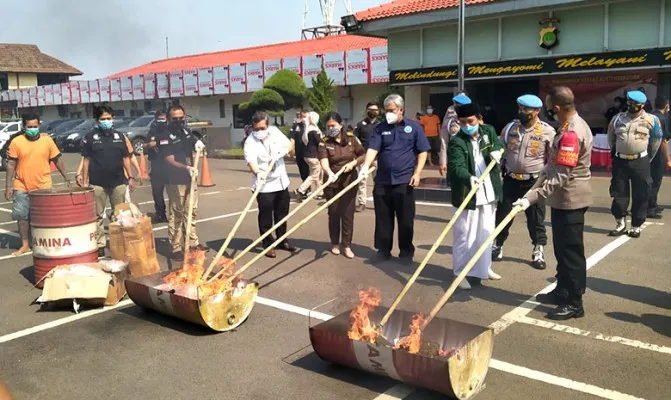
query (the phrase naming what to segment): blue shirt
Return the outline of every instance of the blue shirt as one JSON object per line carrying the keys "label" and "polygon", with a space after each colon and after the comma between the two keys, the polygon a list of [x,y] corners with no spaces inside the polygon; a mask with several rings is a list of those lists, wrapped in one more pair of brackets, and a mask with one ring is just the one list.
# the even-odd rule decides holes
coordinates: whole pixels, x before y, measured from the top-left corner
{"label": "blue shirt", "polygon": [[417,154],[430,151],[431,147],[419,123],[404,117],[397,125],[390,125],[386,121],[378,124],[368,141],[368,148],[378,151],[378,170],[375,176],[375,184],[391,185],[408,184],[413,174],[416,164]]}
{"label": "blue shirt", "polygon": [[653,125],[652,129],[650,133],[650,138],[653,139],[661,139],[664,137],[664,133],[661,126],[661,122],[658,116],[653,114]]}

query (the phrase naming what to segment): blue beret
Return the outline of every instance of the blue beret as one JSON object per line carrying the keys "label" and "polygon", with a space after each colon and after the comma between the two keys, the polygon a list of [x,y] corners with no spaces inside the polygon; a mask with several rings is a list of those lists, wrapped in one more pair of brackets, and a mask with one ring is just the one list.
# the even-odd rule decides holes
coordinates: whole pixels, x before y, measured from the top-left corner
{"label": "blue beret", "polygon": [[517,102],[519,106],[530,108],[542,108],[543,106],[542,100],[538,97],[534,95],[528,94],[527,95],[523,95],[517,98]]}
{"label": "blue beret", "polygon": [[645,94],[643,92],[639,91],[631,91],[627,92],[627,99],[637,103],[644,104],[647,102],[647,98]]}
{"label": "blue beret", "polygon": [[472,103],[471,99],[468,96],[461,94],[454,97],[453,98],[453,102],[454,102],[461,105],[471,104]]}

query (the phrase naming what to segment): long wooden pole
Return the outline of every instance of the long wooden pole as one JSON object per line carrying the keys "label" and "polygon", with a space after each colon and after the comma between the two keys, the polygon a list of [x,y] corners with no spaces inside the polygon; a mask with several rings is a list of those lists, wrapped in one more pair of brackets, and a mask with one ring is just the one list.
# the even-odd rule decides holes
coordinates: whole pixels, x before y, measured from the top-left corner
{"label": "long wooden pole", "polygon": [[[236,232],[258,196],[262,188],[265,184],[265,182],[261,183],[257,178],[256,188],[232,229],[229,233],[220,249],[200,279],[205,279],[212,271],[229,245]],[[268,175],[272,171],[277,159],[273,158],[268,166]]]}
{"label": "long wooden pole", "polygon": [[424,258],[423,260],[405,286],[396,298],[391,306],[380,322],[380,327],[384,326],[410,288],[414,283],[430,260],[453,226],[472,198],[477,192],[479,188],[484,182],[498,162],[492,160],[479,178],[477,184],[472,187],[460,206],[451,218],[449,222]]}
{"label": "long wooden pole", "polygon": [[447,302],[461,282],[462,282],[473,267],[479,260],[482,255],[498,235],[505,227],[517,214],[523,210],[522,207],[516,206],[512,210],[496,228],[494,231],[481,246],[465,267],[452,283],[444,295],[439,300],[430,312],[429,316],[424,321],[421,330],[424,331],[427,326]]}
{"label": "long wooden pole", "polygon": [[[197,184],[197,176],[193,175],[191,177],[191,182],[189,194],[189,199],[187,209],[187,222],[185,232],[185,240],[184,259],[187,260],[189,255],[190,247],[190,235],[192,227],[193,214],[193,210],[195,199],[195,191]],[[201,153],[200,151],[197,151],[194,160],[193,167],[198,169]]]}
{"label": "long wooden pole", "polygon": [[[265,255],[269,251],[275,247],[300,228],[308,221],[335,202],[346,193],[357,185],[363,180],[361,176],[347,186],[333,197],[302,220],[300,221],[282,236],[280,237],[270,246],[266,248],[234,273],[228,280],[231,281],[237,276],[241,274],[255,262]],[[209,283],[218,278],[223,271],[223,269],[206,282]],[[376,167],[370,167],[369,172],[374,171]]]}

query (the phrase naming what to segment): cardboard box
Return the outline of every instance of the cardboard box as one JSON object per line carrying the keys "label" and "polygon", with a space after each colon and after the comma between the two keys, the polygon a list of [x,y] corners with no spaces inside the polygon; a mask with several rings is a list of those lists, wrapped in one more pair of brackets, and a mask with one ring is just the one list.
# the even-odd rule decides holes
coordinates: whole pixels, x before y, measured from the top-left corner
{"label": "cardboard box", "polygon": [[76,300],[80,304],[88,306],[109,306],[117,304],[126,295],[126,291],[124,282],[128,275],[127,267],[116,273],[105,272],[102,263],[82,263],[77,265],[86,266],[103,272],[92,276],[68,275],[58,275],[56,271],[71,268],[71,265],[60,266],[51,271],[45,276],[42,294],[36,301],[40,303],[46,303],[57,302],[65,304],[73,304],[67,300]]}

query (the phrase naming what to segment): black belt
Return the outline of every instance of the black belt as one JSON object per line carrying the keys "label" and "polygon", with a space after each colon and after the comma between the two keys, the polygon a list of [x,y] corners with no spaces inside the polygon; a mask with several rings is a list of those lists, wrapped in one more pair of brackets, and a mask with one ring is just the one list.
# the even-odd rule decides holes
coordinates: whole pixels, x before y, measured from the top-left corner
{"label": "black belt", "polygon": [[508,176],[515,180],[520,181],[527,181],[531,180],[536,179],[540,176],[538,173],[529,174],[523,173],[516,173],[508,172],[507,175]]}

